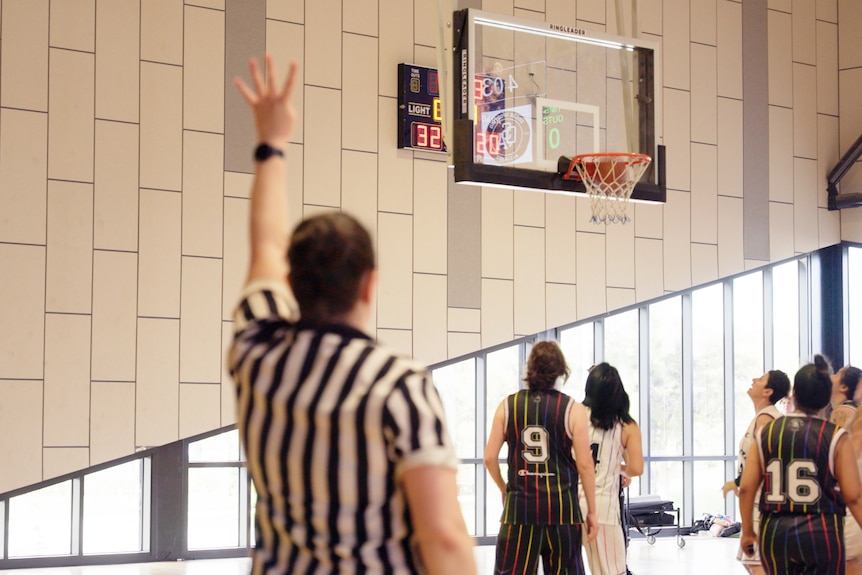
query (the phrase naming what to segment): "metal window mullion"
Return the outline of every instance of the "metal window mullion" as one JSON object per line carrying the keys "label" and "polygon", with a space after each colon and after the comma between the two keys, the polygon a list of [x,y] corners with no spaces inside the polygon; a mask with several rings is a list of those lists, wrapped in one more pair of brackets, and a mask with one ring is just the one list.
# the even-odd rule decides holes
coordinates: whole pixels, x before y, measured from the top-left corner
{"label": "metal window mullion", "polygon": [[145,552],[151,552],[152,522],[152,464],[151,457],[145,457],[141,459],[141,474],[140,478],[141,484],[141,514],[139,528],[139,537],[140,551]]}
{"label": "metal window mullion", "polygon": [[689,291],[681,296],[681,348],[682,398],[683,468],[683,499],[681,512],[684,518],[694,517],[692,513],[687,512],[694,509],[693,493],[694,471],[692,458],[693,452],[693,331],[692,304],[692,292]]}
{"label": "metal window mullion", "polygon": [[798,299],[799,325],[799,353],[798,364],[803,365],[812,354],[812,338],[811,327],[813,323],[821,321],[822,316],[819,313],[817,318],[812,317],[811,294],[810,285],[811,279],[809,270],[810,256],[808,258],[800,259],[798,266],[798,289],[799,295]]}
{"label": "metal window mullion", "polygon": [[645,462],[643,476],[640,483],[642,494],[644,491],[646,485],[646,493],[650,492],[651,477],[650,460],[651,449],[650,445],[651,432],[649,402],[649,314],[647,306],[643,306],[638,309],[639,319],[638,323],[639,391],[639,411],[640,425],[643,439],[643,451]]}
{"label": "metal window mullion", "polygon": [[593,353],[592,364],[594,365],[604,361],[605,356],[604,333],[604,320],[603,318],[593,322]]}
{"label": "metal window mullion", "polygon": [[[730,422],[725,428],[724,432],[725,438],[725,455],[731,455],[736,453],[736,447],[734,439],[735,425],[735,397],[733,317],[733,285],[732,280],[725,280],[723,284],[723,327],[724,343],[723,347],[724,363],[724,379],[725,421]],[[732,459],[725,463],[725,477],[735,477],[736,471],[736,461]],[[735,503],[733,498],[725,498],[725,514],[730,515],[735,515]]]}
{"label": "metal window mullion", "polygon": [[774,316],[773,267],[768,267],[762,273],[762,292],[763,312],[762,316],[763,336],[763,367],[764,371],[770,370],[774,368]]}
{"label": "metal window mullion", "polygon": [[[486,354],[480,354],[475,357],[474,373],[476,408],[476,422],[475,435],[477,439],[474,454],[480,457],[484,456],[484,446],[487,440],[486,433],[488,429],[487,418],[487,400]],[[487,497],[487,482],[489,478],[488,474],[484,473],[484,465],[477,465],[474,473],[476,494],[475,503],[475,523],[477,536],[486,535],[487,526],[486,521],[487,511],[486,507]]]}
{"label": "metal window mullion", "polygon": [[842,297],[842,343],[843,351],[842,355],[844,360],[841,366],[835,366],[836,370],[847,365],[851,365],[850,354],[850,335],[849,318],[850,314],[849,257],[849,246],[843,245],[841,249],[841,275]]}
{"label": "metal window mullion", "polygon": [[85,475],[71,480],[71,544],[71,556],[83,556],[82,548],[83,540],[82,536],[83,528],[83,511],[84,505],[83,501],[84,493],[84,487],[83,483]]}
{"label": "metal window mullion", "polygon": [[7,559],[8,539],[7,535],[8,533],[8,500],[0,500],[0,561]]}

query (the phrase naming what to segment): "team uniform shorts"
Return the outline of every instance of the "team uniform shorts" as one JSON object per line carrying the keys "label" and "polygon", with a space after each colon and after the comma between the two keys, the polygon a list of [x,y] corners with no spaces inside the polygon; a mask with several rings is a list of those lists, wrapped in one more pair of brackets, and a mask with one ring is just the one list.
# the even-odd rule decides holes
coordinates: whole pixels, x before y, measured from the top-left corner
{"label": "team uniform shorts", "polygon": [[783,575],[791,573],[797,575],[834,575],[843,574],[846,559],[844,543],[844,517],[836,514],[766,514],[761,518],[760,539],[760,551],[762,565],[768,575]]}
{"label": "team uniform shorts", "polygon": [[846,550],[846,555],[847,561],[855,561],[862,564],[862,530],[852,514],[848,511],[845,518],[844,529],[844,538]]}
{"label": "team uniform shorts", "polygon": [[[737,553],[737,559],[745,565],[752,565],[759,566],[761,563],[759,544],[755,542],[753,555],[749,556],[744,553],[740,547]],[[753,529],[755,533],[759,533],[760,529],[761,515],[759,508],[761,489],[758,489],[755,494],[753,513]]]}
{"label": "team uniform shorts", "polygon": [[586,575],[582,554],[582,524],[564,525],[543,525],[501,524],[496,546],[495,575],[526,574],[537,574],[538,562],[541,556],[544,573],[558,575]]}
{"label": "team uniform shorts", "polygon": [[625,536],[620,525],[606,524],[599,524],[597,540],[585,545],[588,563],[591,575],[626,575],[626,551]]}

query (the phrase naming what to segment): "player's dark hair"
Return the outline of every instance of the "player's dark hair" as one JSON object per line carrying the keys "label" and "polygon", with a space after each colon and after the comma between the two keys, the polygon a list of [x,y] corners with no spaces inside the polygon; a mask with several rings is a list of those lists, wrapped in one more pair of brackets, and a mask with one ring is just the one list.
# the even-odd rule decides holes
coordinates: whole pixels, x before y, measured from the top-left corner
{"label": "player's dark hair", "polygon": [[372,241],[368,232],[355,218],[343,213],[328,213],[310,217],[299,223],[293,232],[287,254],[290,271],[291,286],[303,319],[322,322],[336,319],[352,309],[358,299],[363,274],[375,268],[375,257]]}
{"label": "player's dark hair", "polygon": [[824,408],[831,402],[832,386],[830,378],[830,369],[828,363],[822,355],[816,355],[813,363],[808,364],[799,369],[795,375],[793,387],[793,397],[796,408],[809,415],[815,414]]}
{"label": "player's dark hair", "polygon": [[841,382],[847,389],[844,394],[848,400],[852,400],[854,396],[862,375],[862,370],[856,367],[848,366],[844,368],[842,373],[841,371]]}
{"label": "player's dark hair", "polygon": [[618,422],[626,424],[634,421],[629,413],[630,405],[630,399],[624,387],[617,369],[606,362],[597,365],[590,370],[586,380],[584,405],[590,408],[590,416],[593,427],[606,430],[612,428]]}
{"label": "player's dark hair", "polygon": [[527,370],[524,380],[530,390],[539,391],[553,389],[558,377],[568,378],[570,371],[563,354],[556,342],[550,341],[540,341],[533,345],[527,364]]}
{"label": "player's dark hair", "polygon": [[768,373],[769,375],[766,386],[767,389],[771,389],[773,392],[770,397],[770,403],[775,404],[789,394],[790,388],[790,380],[786,373],[780,370],[770,370]]}

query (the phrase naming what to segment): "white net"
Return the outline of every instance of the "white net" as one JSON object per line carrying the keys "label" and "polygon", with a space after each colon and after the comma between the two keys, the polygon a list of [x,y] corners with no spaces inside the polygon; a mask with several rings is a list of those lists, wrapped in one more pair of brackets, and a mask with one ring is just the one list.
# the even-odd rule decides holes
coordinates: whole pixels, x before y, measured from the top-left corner
{"label": "white net", "polygon": [[576,156],[572,162],[589,195],[592,215],[590,221],[594,223],[625,223],[631,220],[626,210],[632,191],[651,161],[651,157],[640,154],[612,153],[597,153]]}

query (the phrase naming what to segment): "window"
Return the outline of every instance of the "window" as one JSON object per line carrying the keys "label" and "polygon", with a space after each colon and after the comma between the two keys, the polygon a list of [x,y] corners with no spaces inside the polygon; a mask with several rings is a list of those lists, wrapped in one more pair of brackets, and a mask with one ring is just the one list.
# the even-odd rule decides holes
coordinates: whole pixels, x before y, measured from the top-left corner
{"label": "window", "polygon": [[149,504],[149,498],[144,498],[143,487],[143,474],[150,471],[143,458],[132,461],[89,474],[84,476],[83,483],[84,488],[82,549],[84,554],[126,553],[145,551],[144,535],[149,532],[149,525],[145,525],[144,518],[145,503]]}
{"label": "window", "polygon": [[569,381],[560,389],[570,395],[578,402],[583,402],[585,392],[584,387],[587,375],[587,370],[595,364],[594,324],[590,322],[562,331],[560,335],[560,346],[566,358],[567,363],[571,371]]}
{"label": "window", "polygon": [[862,248],[854,247],[848,247],[848,261],[847,296],[848,308],[845,314],[846,320],[845,324],[848,328],[847,338],[849,342],[849,346],[846,364],[857,366],[862,366]]}
{"label": "window", "polygon": [[448,425],[458,457],[464,459],[474,459],[477,455],[476,426],[476,360],[473,358],[452,364],[433,371],[433,378],[442,400]]}
{"label": "window", "polygon": [[734,445],[738,445],[754,415],[753,404],[747,393],[751,386],[753,379],[761,376],[764,372],[763,284],[761,272],[756,272],[733,279],[733,343],[734,377],[735,433]]}
{"label": "window", "polygon": [[725,454],[725,421],[724,328],[723,284],[716,284],[709,287],[697,290],[692,293],[692,343],[693,455],[700,456],[719,456]]}
{"label": "window", "polygon": [[71,555],[72,551],[72,487],[73,481],[69,480],[9,499],[8,553],[9,558],[43,556]]}
{"label": "window", "polygon": [[649,452],[651,456],[674,456],[683,454],[682,397],[682,330],[681,297],[674,297],[649,306],[649,387],[648,394],[650,421]]}

